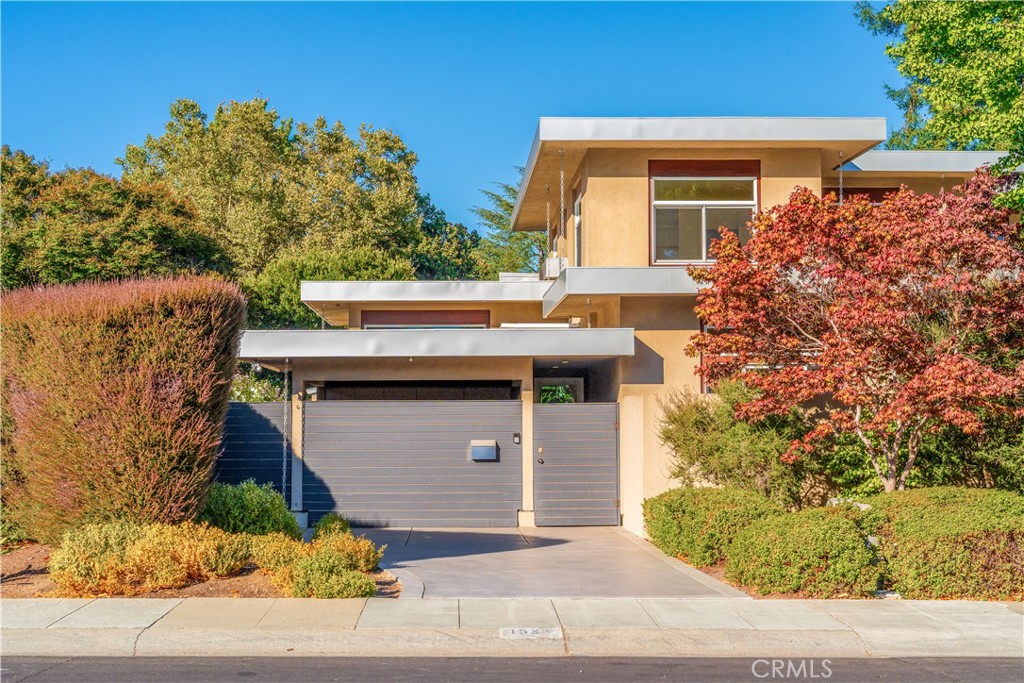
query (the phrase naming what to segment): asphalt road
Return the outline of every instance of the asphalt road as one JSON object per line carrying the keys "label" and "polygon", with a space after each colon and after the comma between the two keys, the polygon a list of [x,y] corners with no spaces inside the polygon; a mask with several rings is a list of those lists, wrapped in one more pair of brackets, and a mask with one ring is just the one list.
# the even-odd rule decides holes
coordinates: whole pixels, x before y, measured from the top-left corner
{"label": "asphalt road", "polygon": [[174,658],[142,657],[128,658],[82,657],[68,658],[4,657],[0,666],[0,682],[71,683],[145,682],[150,683],[271,682],[290,683],[331,681],[369,683],[380,681],[478,683],[528,682],[533,683],[611,683],[639,681],[667,681],[716,683],[758,681],[827,681],[831,683],[862,683],[872,681],[891,683],[1021,683],[1024,679],[1024,659],[988,658],[833,659],[671,658],[570,657],[560,658],[466,658],[358,657]]}

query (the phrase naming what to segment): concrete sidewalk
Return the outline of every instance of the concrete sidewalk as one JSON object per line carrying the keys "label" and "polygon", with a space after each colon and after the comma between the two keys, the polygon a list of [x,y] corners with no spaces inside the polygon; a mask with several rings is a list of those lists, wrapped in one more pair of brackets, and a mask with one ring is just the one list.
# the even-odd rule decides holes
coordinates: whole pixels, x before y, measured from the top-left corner
{"label": "concrete sidewalk", "polygon": [[904,657],[925,656],[1024,657],[1024,616],[1020,604],[955,601],[827,601],[642,598],[638,599],[440,599],[414,600],[364,599],[342,600],[199,598],[177,599],[108,599],[89,600],[23,599],[0,601],[3,655],[69,656],[257,656],[338,655],[447,656],[553,656],[568,655],[673,656]]}

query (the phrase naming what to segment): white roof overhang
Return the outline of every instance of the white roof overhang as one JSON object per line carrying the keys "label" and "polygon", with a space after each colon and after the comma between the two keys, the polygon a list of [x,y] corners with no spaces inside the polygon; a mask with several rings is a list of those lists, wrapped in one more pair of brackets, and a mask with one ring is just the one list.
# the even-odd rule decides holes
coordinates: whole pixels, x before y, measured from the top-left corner
{"label": "white roof overhang", "polygon": [[740,117],[602,117],[598,118],[541,118],[527,160],[511,222],[515,230],[536,230],[545,228],[545,186],[558,187],[558,173],[562,167],[571,178],[589,148],[692,148],[709,151],[719,149],[811,148],[821,149],[826,169],[837,165],[840,158],[851,159],[874,147],[887,138],[885,118]]}
{"label": "white roof overhang", "polygon": [[572,267],[564,269],[545,294],[543,300],[543,316],[548,317],[556,313],[560,316],[581,314],[587,306],[603,304],[606,299],[628,296],[695,295],[699,286],[690,276],[685,267],[659,267]]}
{"label": "white roof overhang", "polygon": [[978,167],[995,164],[1008,153],[997,151],[930,151],[900,150],[875,150],[866,152],[843,166],[844,173],[859,173],[904,175],[915,174],[972,174]]}
{"label": "white roof overhang", "polygon": [[303,330],[245,331],[242,336],[239,357],[246,360],[273,361],[304,358],[336,358],[509,357],[607,358],[634,355],[634,331],[630,328],[606,328],[512,329],[492,328],[488,329],[384,329],[362,330]]}

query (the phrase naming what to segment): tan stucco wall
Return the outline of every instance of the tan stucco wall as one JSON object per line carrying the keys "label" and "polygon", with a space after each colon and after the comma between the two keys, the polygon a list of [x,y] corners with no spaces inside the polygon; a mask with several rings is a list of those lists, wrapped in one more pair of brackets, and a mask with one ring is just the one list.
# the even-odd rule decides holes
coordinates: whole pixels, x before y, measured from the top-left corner
{"label": "tan stucco wall", "polygon": [[693,335],[699,331],[699,322],[693,310],[694,297],[624,297],[621,301],[618,321],[622,326],[636,329],[636,355],[620,361],[620,382],[618,394],[620,405],[620,506],[624,528],[636,534],[643,536],[642,501],[675,485],[670,477],[672,458],[670,452],[659,439],[660,399],[677,390],[700,391],[700,382],[696,370],[700,360],[686,355],[685,349]]}
{"label": "tan stucco wall", "polygon": [[[756,159],[761,162],[760,205],[764,208],[785,202],[795,187],[805,186],[816,192],[821,192],[821,153],[816,149],[674,150],[637,148],[633,149],[593,149],[588,151],[580,168],[584,190],[582,221],[583,225],[583,266],[650,266],[650,207],[648,162],[653,159],[699,159],[703,160]],[[567,250],[561,254],[571,256],[571,246],[575,241],[571,219],[567,224]],[[571,191],[567,188],[567,202],[571,202]]]}

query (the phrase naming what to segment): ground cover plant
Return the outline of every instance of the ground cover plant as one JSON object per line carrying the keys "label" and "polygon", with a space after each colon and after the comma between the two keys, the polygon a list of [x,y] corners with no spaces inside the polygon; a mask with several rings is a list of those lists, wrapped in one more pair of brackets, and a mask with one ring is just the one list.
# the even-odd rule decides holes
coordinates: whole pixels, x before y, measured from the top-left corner
{"label": "ground cover plant", "polygon": [[17,290],[3,295],[3,407],[11,419],[10,441],[5,453],[4,510],[34,538],[47,543],[59,540],[63,532],[86,523],[120,520],[171,524],[194,519],[204,503],[220,441],[240,332],[245,318],[245,301],[237,286],[212,277],[184,277]]}

